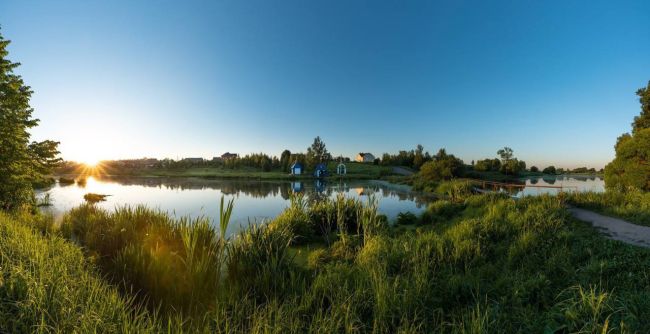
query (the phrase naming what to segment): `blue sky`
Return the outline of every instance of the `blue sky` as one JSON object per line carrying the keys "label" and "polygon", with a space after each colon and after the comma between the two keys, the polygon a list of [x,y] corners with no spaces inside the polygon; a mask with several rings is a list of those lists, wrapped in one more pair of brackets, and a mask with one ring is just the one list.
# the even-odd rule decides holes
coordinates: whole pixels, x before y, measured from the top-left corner
{"label": "blue sky", "polygon": [[64,159],[83,160],[143,157],[211,157],[227,151],[245,153],[261,151],[278,155],[284,148],[303,152],[317,134],[323,138],[331,152],[351,156],[362,150],[377,154],[412,148],[419,143],[432,153],[443,147],[467,161],[494,156],[499,147],[509,146],[530,165],[587,166],[601,167],[613,158],[616,137],[629,130],[632,119],[640,110],[635,91],[650,81],[650,2],[646,1],[310,1],[65,1],[4,1],[0,2],[0,23],[4,37],[11,40],[10,58],[23,64],[18,71],[35,92],[32,102],[42,126],[34,131],[34,139],[59,139]]}

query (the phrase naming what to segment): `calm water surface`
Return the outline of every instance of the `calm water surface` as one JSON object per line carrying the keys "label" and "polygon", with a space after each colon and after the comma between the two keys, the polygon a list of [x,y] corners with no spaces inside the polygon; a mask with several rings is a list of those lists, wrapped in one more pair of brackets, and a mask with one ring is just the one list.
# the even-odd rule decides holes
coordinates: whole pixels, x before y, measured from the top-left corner
{"label": "calm water surface", "polygon": [[77,184],[63,185],[58,183],[49,189],[39,192],[39,198],[49,194],[52,205],[46,209],[57,217],[61,217],[63,213],[83,203],[84,193],[110,194],[106,201],[97,204],[101,207],[111,210],[117,206],[142,204],[168,212],[178,217],[187,216],[194,217],[205,216],[218,221],[220,199],[222,195],[227,199],[235,198],[234,212],[228,232],[232,233],[251,222],[260,222],[276,216],[289,205],[289,197],[292,192],[301,192],[311,197],[320,196],[334,197],[339,193],[366,201],[372,194],[378,201],[379,211],[393,220],[399,212],[411,211],[419,214],[430,200],[404,189],[392,187],[373,181],[358,181],[326,182],[314,180],[292,182],[286,181],[213,180],[193,178],[125,178],[107,177],[97,178],[89,177],[84,187]]}
{"label": "calm water surface", "polygon": [[533,177],[522,179],[526,186],[523,190],[517,192],[515,196],[519,197],[528,195],[551,194],[556,194],[560,191],[597,192],[605,192],[604,179],[600,176],[592,175],[561,175],[559,176],[555,176]]}

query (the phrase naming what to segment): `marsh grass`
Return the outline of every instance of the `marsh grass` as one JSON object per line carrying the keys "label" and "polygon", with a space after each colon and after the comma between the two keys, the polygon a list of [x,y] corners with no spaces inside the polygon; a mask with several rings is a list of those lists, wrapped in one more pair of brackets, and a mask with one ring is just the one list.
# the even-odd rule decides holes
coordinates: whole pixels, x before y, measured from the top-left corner
{"label": "marsh grass", "polygon": [[156,315],[133,305],[133,297],[122,297],[116,289],[103,281],[78,247],[51,233],[46,236],[14,218],[0,212],[0,333],[92,333],[157,332],[162,329],[155,326],[157,319]]}
{"label": "marsh grass", "polygon": [[[119,315],[122,305],[148,305],[135,311],[143,326],[168,327],[173,331],[232,333],[423,333],[499,333],[646,332],[650,323],[650,251],[605,239],[587,225],[573,220],[568,216],[561,198],[549,196],[527,197],[518,200],[496,195],[470,195],[462,201],[442,201],[428,209],[431,220],[405,231],[391,228],[377,212],[376,203],[351,201],[341,197],[321,202],[295,197],[286,212],[267,224],[254,224],[228,239],[222,238],[224,227],[202,219],[171,218],[167,214],[141,207],[121,208],[111,213],[87,204],[75,209],[65,217],[59,233],[82,245],[85,252],[126,298],[112,291],[108,295],[126,299],[124,304],[108,304]],[[307,250],[309,237],[320,241],[301,264],[296,261],[296,240],[304,240],[301,249]],[[54,235],[31,233],[63,243],[80,254],[78,248]],[[329,223],[331,233],[322,233],[319,224]],[[66,321],[54,318],[51,326],[63,326]],[[225,218],[228,205],[223,202]]]}

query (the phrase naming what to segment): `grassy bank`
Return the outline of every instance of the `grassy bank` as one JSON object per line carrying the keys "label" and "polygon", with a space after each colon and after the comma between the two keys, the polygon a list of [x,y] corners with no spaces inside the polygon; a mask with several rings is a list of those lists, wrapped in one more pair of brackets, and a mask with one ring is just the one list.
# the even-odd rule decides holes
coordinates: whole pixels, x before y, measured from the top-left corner
{"label": "grassy bank", "polygon": [[[162,213],[143,208],[123,208],[110,213],[89,205],[70,211],[60,230],[44,237],[23,226],[24,233],[57,247],[70,248],[82,264],[80,249],[51,234],[59,233],[77,241],[106,277],[121,293],[160,311],[160,317],[152,320],[150,313],[137,313],[144,324],[164,325],[167,319],[191,332],[359,333],[382,332],[418,333],[423,332],[461,333],[542,332],[644,332],[650,324],[650,251],[605,239],[587,225],[569,219],[560,198],[545,196],[515,200],[497,195],[469,195],[459,191],[455,197],[435,202],[418,218],[402,220],[406,224],[391,228],[373,204],[341,198],[317,202],[296,196],[289,208],[266,226],[249,228],[228,239],[221,238],[221,232],[204,220],[176,220]],[[66,279],[81,287],[90,284],[107,284],[84,278],[87,267],[84,272],[67,274]],[[120,310],[131,304],[123,301],[105,306]],[[93,305],[80,303],[78,312],[89,312]],[[104,294],[116,300],[120,298],[109,286]],[[21,245],[3,243],[2,248],[20,249]],[[34,261],[45,250],[34,249]],[[30,306],[33,314],[39,314],[39,309]]]}
{"label": "grassy bank", "polygon": [[650,226],[650,194],[633,189],[621,191],[610,189],[602,193],[589,192],[579,193],[573,193],[567,196],[568,203],[580,207],[596,211],[606,215],[622,218],[632,223],[645,226]]}
{"label": "grassy bank", "polygon": [[161,329],[153,326],[158,320],[150,313],[143,309],[135,307],[131,297],[124,297],[114,288],[104,282],[95,269],[87,260],[79,247],[55,235],[41,232],[51,230],[51,226],[46,219],[30,217],[28,221],[23,221],[0,212],[0,327],[0,333],[92,333],[157,332]]}

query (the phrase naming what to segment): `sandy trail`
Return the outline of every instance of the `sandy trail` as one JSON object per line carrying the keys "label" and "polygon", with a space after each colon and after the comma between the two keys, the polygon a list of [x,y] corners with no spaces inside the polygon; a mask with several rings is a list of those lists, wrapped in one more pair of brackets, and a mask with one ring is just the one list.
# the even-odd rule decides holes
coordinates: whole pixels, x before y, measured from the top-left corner
{"label": "sandy trail", "polygon": [[588,210],[573,207],[569,207],[568,210],[574,217],[585,222],[589,222],[596,228],[605,234],[605,236],[611,239],[618,240],[630,244],[643,247],[650,248],[650,227],[636,225],[625,221],[621,219],[602,215]]}

